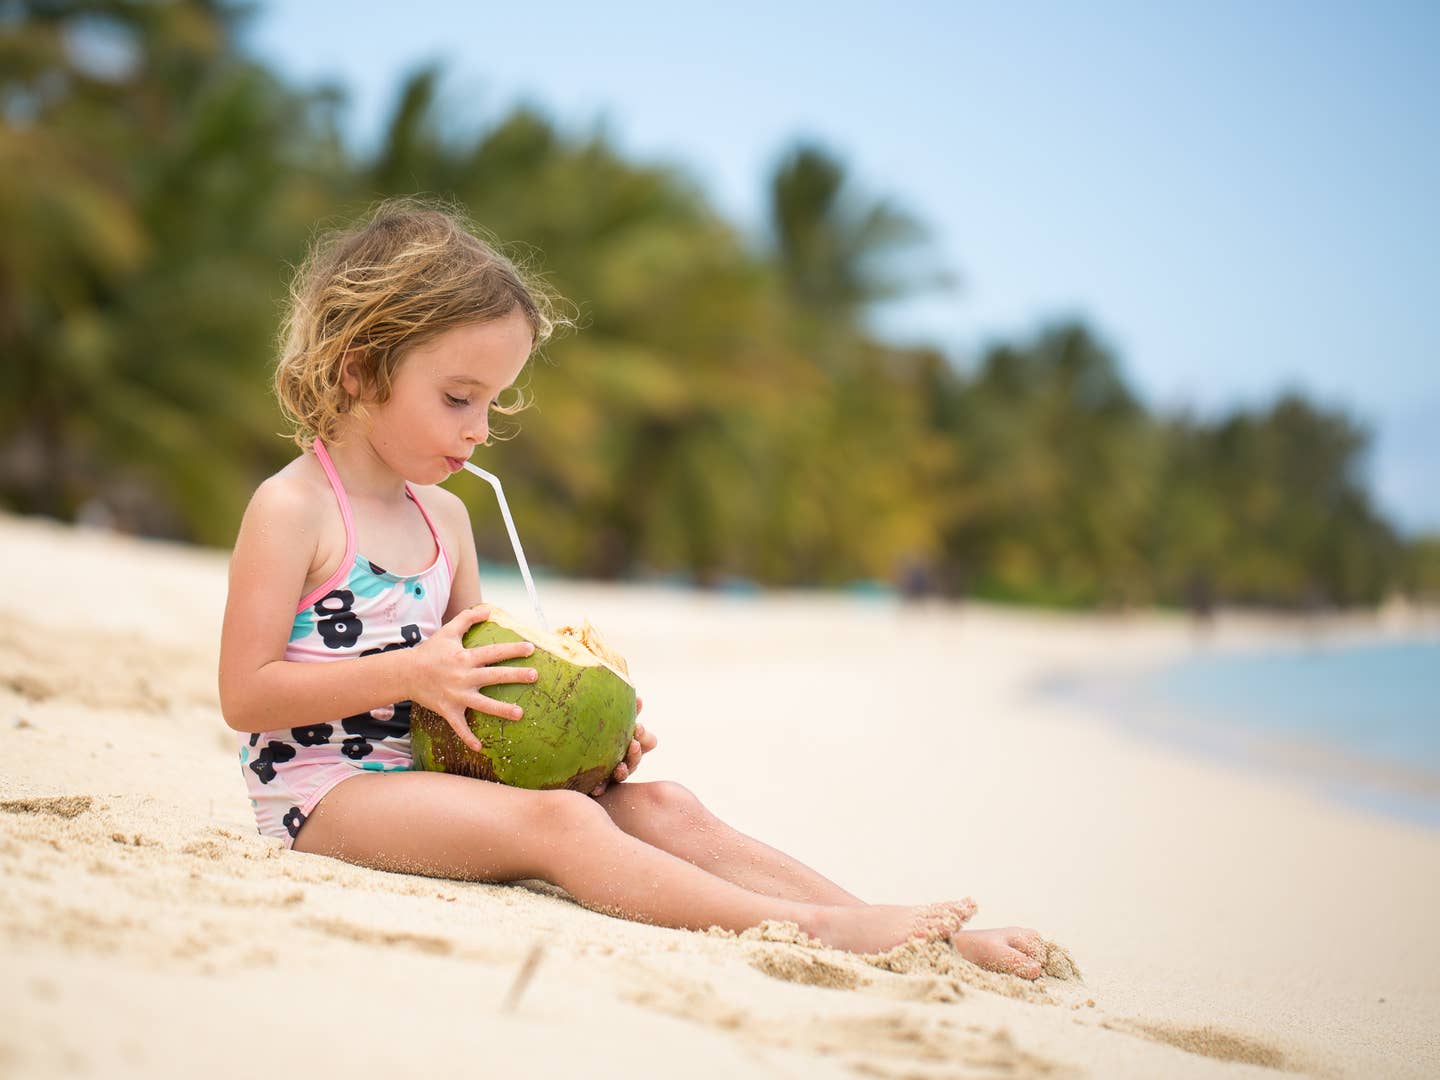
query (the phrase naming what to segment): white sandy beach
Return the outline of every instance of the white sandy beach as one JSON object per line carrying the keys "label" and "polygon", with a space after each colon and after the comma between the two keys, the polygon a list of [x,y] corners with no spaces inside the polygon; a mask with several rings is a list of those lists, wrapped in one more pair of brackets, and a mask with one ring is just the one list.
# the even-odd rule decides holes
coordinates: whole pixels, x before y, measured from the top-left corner
{"label": "white sandy beach", "polygon": [[[1327,802],[1305,788],[1142,741],[1032,686],[1047,674],[1161,662],[1194,647],[1187,620],[1161,615],[1059,617],[983,606],[904,608],[884,601],[794,594],[739,599],[646,587],[542,582],[542,601],[555,622],[589,618],[627,659],[660,743],[635,780],[679,780],[733,825],[793,854],[871,902],[913,902],[972,895],[981,907],[972,925],[1032,925],[1070,952],[1084,978],[1024,981],[913,955],[880,963],[794,943],[780,926],[734,938],[635,925],[590,912],[543,886],[491,886],[374,872],[291,851],[257,834],[214,684],[227,555],[0,515],[0,905],[0,1077],[96,1076],[477,1075],[876,1077],[1102,1076],[1440,1076],[1440,832]],[[1299,631],[1283,620],[1220,616],[1212,648],[1285,640]],[[500,1006],[535,946],[541,962],[513,1011]],[[523,611],[524,592],[511,581],[486,584],[487,599]],[[1385,633],[1371,621],[1328,624],[1338,633]]]}

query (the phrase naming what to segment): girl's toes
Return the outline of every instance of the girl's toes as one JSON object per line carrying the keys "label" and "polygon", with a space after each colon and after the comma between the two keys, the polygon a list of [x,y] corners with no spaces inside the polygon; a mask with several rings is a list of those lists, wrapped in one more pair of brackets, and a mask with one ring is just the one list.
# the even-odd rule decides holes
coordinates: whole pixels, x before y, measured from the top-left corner
{"label": "girl's toes", "polygon": [[1038,979],[1042,973],[1043,969],[1041,962],[1033,960],[1026,960],[1017,964],[1014,974],[1027,979]]}
{"label": "girl's toes", "polygon": [[1011,946],[1042,964],[1046,957],[1047,951],[1045,944],[1038,934],[1032,930],[1024,930],[1010,935],[1008,941]]}
{"label": "girl's toes", "polygon": [[959,918],[962,924],[970,919],[976,913],[977,905],[969,896],[958,900],[950,901],[946,904]]}
{"label": "girl's toes", "polygon": [[1039,977],[1043,970],[1043,966],[1041,962],[1013,948],[1005,948],[997,958],[996,970],[1028,979],[1034,979]]}

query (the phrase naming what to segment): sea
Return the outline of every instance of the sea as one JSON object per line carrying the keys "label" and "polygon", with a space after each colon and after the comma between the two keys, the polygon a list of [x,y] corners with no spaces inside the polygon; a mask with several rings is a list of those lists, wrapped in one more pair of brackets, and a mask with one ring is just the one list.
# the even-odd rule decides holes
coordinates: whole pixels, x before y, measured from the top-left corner
{"label": "sea", "polygon": [[1053,681],[1042,689],[1080,699],[1136,733],[1180,745],[1193,752],[1285,776],[1339,801],[1440,829],[1440,634],[1419,638],[1368,643],[1316,642],[1241,651],[1207,650],[1143,673]]}

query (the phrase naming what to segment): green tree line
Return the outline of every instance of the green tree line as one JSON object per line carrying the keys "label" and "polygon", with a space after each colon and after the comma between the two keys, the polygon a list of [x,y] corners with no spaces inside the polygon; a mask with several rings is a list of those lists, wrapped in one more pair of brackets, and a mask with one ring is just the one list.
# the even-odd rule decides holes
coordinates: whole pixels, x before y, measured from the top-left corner
{"label": "green tree line", "polygon": [[[534,107],[518,107],[463,135],[444,125],[439,69],[416,69],[399,89],[385,136],[373,153],[358,153],[339,136],[342,89],[297,90],[236,45],[245,10],[220,0],[56,2],[0,2],[0,395],[0,506],[69,520],[107,517],[136,532],[228,546],[253,486],[292,455],[267,385],[288,268],[298,263],[316,222],[339,223],[385,195],[425,192],[455,199],[574,305],[582,330],[556,339],[527,373],[532,408],[505,424],[520,435],[481,453],[503,479],[531,560],[560,572],[601,577],[676,575],[703,584],[838,585],[865,579],[894,582],[909,590],[1066,606],[1239,603],[1296,605],[1372,603],[1392,592],[1440,592],[1440,539],[1404,540],[1374,507],[1362,474],[1370,434],[1346,415],[1286,393],[1268,407],[1208,420],[1149,412],[1126,386],[1115,354],[1078,322],[1042,327],[1027,340],[993,345],[965,372],[934,349],[887,346],[865,328],[873,305],[944,281],[918,272],[926,229],[892,203],[856,191],[841,162],[819,146],[797,142],[768,179],[770,242],[749,242],[683,170],[626,159],[603,133],[568,133]],[[471,505],[482,558],[511,558],[488,488],[464,476],[452,485]]]}

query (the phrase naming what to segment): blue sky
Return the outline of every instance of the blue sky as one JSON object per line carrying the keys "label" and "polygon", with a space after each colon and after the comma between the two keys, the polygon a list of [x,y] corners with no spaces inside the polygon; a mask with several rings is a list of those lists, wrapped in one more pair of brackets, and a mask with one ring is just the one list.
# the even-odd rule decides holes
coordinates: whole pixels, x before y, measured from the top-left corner
{"label": "blue sky", "polygon": [[932,340],[964,366],[988,340],[1026,336],[1051,319],[1081,316],[1117,351],[1130,384],[1157,409],[1189,404],[1206,415],[1238,404],[1263,405],[1287,387],[1348,411],[1374,430],[1370,475],[1381,509],[1406,529],[1440,530],[1440,130],[1440,4],[1209,3],[1201,4],[727,4],[721,9],[658,3],[487,5],[410,0],[380,22],[357,17],[355,5],[319,0],[268,3],[247,30],[247,47],[302,84],[334,79],[349,89],[348,131],[358,147],[374,143],[404,72],[425,59],[446,63],[445,114],[456,130],[475,129],[521,99],[540,105],[569,130],[606,129],[629,155],[683,167],[731,218],[757,236],[764,225],[764,182],[784,149],[802,135],[825,143],[869,195],[890,197],[928,225],[935,239],[926,260],[957,273],[962,286],[877,310],[876,329],[895,340]]}

